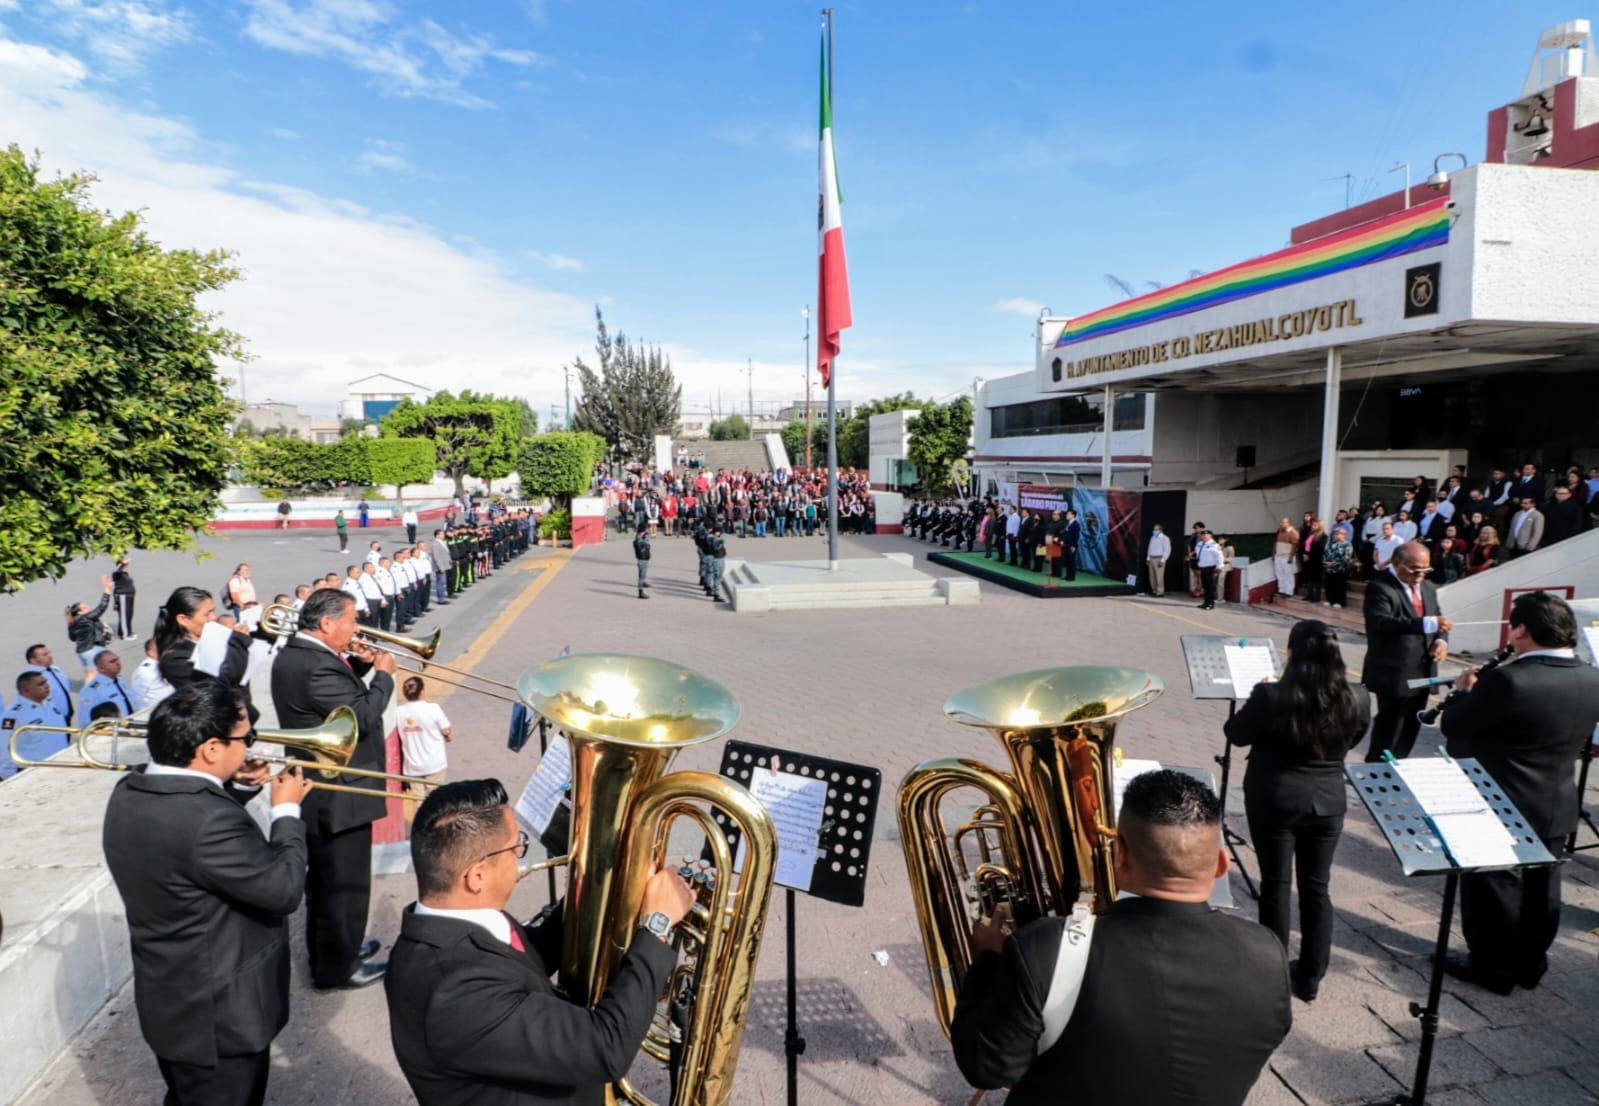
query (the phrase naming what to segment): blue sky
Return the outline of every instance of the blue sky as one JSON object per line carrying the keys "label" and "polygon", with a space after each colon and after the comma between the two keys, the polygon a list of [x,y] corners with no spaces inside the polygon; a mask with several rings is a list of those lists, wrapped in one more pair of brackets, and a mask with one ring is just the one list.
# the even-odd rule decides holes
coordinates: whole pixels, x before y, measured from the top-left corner
{"label": "blue sky", "polygon": [[[818,8],[785,0],[689,5],[599,0],[0,0],[0,140],[38,149],[51,170],[94,170],[101,206],[140,209],[165,244],[234,248],[247,277],[210,304],[247,339],[255,359],[238,371],[251,402],[272,398],[330,415],[348,380],[382,370],[422,384],[527,396],[545,417],[562,396],[560,365],[589,350],[596,302],[613,327],[666,347],[684,384],[684,407],[743,404],[749,358],[758,402],[803,394],[802,307],[814,299]],[[856,324],[839,358],[840,395],[858,400],[905,390],[945,399],[973,381],[1031,368],[1031,324],[1040,306],[1075,315],[1117,299],[1104,274],[1165,283],[1284,246],[1290,226],[1342,207],[1349,172],[1356,201],[1398,189],[1405,159],[1419,181],[1443,150],[1482,159],[1487,111],[1516,97],[1541,29],[1591,12],[1541,1],[1416,6],[1007,3],[838,4],[835,121]]]}

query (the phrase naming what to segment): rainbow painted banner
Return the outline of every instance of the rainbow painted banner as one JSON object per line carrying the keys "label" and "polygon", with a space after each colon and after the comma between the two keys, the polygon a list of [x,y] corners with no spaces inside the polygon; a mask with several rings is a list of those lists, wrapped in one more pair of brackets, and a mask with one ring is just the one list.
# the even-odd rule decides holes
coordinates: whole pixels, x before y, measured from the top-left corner
{"label": "rainbow painted banner", "polygon": [[1251,260],[1075,318],[1068,323],[1055,345],[1059,348],[1203,310],[1281,288],[1447,244],[1452,219],[1443,198],[1338,234]]}

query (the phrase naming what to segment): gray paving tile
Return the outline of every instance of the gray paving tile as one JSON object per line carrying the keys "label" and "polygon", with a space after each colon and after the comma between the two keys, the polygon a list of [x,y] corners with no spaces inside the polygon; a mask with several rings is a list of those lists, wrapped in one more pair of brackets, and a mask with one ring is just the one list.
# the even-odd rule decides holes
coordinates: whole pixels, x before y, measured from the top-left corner
{"label": "gray paving tile", "polygon": [[[1461,1037],[1439,1037],[1435,1044],[1429,1072],[1429,1087],[1470,1086],[1480,1091],[1484,1084],[1497,1078],[1503,1073],[1495,1064]],[[1397,1080],[1410,1088],[1414,1079],[1418,1055],[1418,1045],[1408,1044],[1369,1051],[1369,1055]]]}
{"label": "gray paving tile", "polygon": [[1591,1106],[1596,1100],[1592,1093],[1562,1073],[1552,1072],[1518,1077],[1478,1087],[1481,1098],[1494,1106]]}

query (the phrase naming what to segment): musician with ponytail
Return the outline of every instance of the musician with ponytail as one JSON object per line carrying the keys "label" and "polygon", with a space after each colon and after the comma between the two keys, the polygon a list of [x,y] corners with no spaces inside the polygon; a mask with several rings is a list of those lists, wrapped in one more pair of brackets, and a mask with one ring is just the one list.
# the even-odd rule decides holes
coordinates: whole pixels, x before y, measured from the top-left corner
{"label": "musician with ponytail", "polygon": [[209,592],[197,587],[181,586],[173,591],[158,612],[154,630],[160,675],[173,689],[180,690],[190,685],[197,675],[214,675],[242,697],[252,724],[259,720],[259,712],[252,702],[249,688],[245,681],[250,669],[250,638],[247,634],[206,628],[216,620],[216,602]]}
{"label": "musician with ponytail", "polygon": [[1346,812],[1343,764],[1346,753],[1363,740],[1370,723],[1369,697],[1364,687],[1349,682],[1334,629],[1319,621],[1307,620],[1295,624],[1289,635],[1286,667],[1278,682],[1257,684],[1249,699],[1224,727],[1228,742],[1251,749],[1243,783],[1251,838],[1261,864],[1259,920],[1289,948],[1290,882],[1297,860],[1300,903],[1301,952],[1290,965],[1294,994],[1306,1003],[1314,1000],[1329,964],[1334,913],[1329,890],[1330,872]]}

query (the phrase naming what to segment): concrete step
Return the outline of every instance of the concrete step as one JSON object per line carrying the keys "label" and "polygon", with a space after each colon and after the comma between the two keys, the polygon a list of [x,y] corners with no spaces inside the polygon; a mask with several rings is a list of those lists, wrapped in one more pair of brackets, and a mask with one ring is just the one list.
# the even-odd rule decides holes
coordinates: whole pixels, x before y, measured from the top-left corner
{"label": "concrete step", "polygon": [[1364,620],[1360,600],[1352,587],[1348,605],[1341,608],[1332,608],[1297,597],[1275,596],[1270,604],[1259,604],[1254,609],[1267,610],[1297,619],[1316,619],[1343,631],[1364,634]]}

